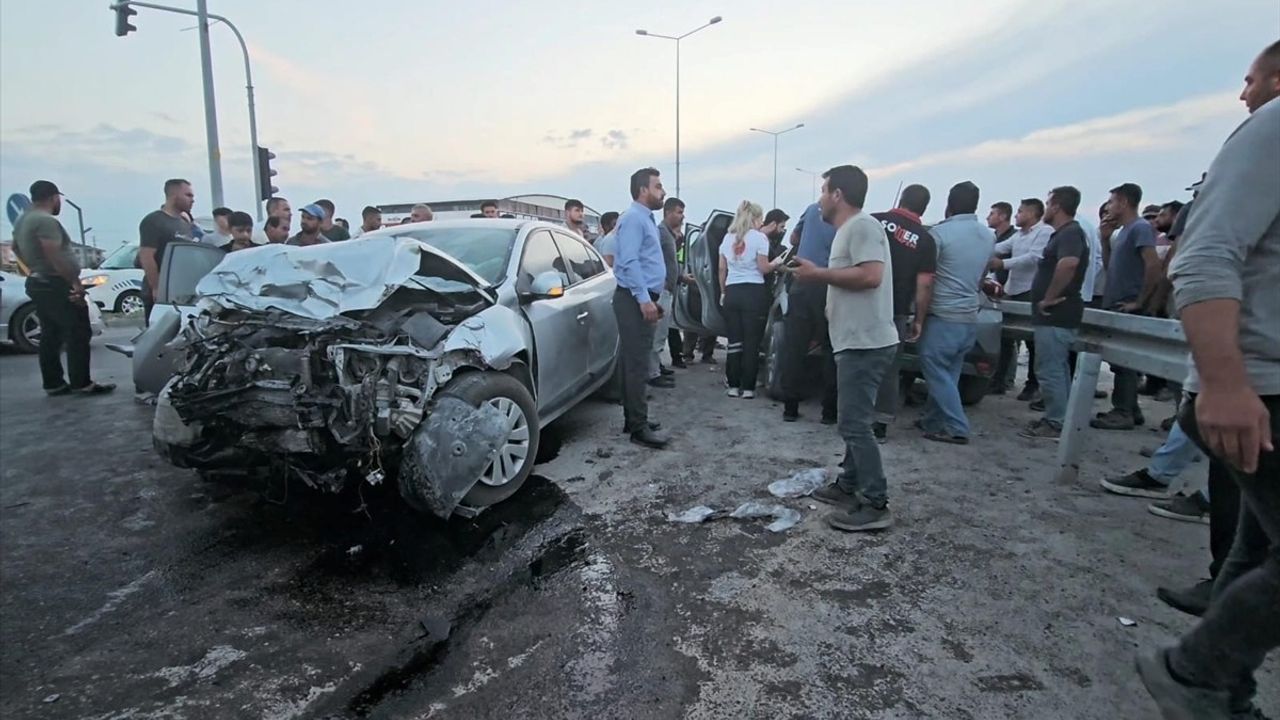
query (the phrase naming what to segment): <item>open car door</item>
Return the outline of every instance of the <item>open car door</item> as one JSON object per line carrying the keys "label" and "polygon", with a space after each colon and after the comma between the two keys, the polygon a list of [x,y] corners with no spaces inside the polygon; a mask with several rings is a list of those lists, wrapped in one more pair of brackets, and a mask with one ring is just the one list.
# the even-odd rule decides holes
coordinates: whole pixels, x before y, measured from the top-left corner
{"label": "open car door", "polygon": [[[677,285],[673,301],[673,319],[676,327],[683,330],[700,334],[711,334],[702,324],[701,311],[701,296],[696,286],[690,286],[681,281]],[[683,250],[678,256],[681,275],[691,274],[689,249],[691,244],[702,231],[702,227],[691,223],[686,223],[684,231]]]}
{"label": "open car door", "polygon": [[[689,296],[685,309],[695,327],[691,329],[704,334],[724,336],[727,332],[720,305],[721,288],[718,274],[720,263],[720,246],[733,219],[733,214],[720,210],[715,210],[699,230],[686,234],[685,272],[693,276],[696,284],[696,294],[683,287],[680,294]],[[682,314],[677,313],[678,324]]]}
{"label": "open car door", "polygon": [[171,242],[166,248],[159,272],[159,287],[147,328],[135,339],[131,350],[134,380],[137,391],[158,394],[173,375],[174,363],[167,346],[177,335],[184,321],[194,310],[196,287],[200,280],[221,262],[226,252],[212,245],[188,242]]}

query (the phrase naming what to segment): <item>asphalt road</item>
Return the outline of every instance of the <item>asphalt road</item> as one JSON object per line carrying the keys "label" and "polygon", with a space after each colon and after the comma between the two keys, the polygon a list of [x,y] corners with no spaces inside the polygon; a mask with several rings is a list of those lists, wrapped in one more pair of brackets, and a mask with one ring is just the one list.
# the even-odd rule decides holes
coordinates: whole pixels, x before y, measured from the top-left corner
{"label": "asphalt road", "polygon": [[[883,534],[854,536],[830,531],[807,499],[782,501],[803,514],[801,524],[775,535],[760,521],[668,522],[664,514],[701,504],[725,508],[768,496],[764,486],[799,469],[836,463],[841,442],[811,407],[802,422],[783,425],[775,403],[724,398],[719,374],[701,364],[678,374],[678,391],[655,390],[654,411],[678,437],[671,450],[655,453],[621,442],[619,407],[590,400],[548,431],[546,461],[520,495],[474,520],[433,521],[414,516],[376,487],[358,496],[322,497],[274,483],[260,489],[210,484],[164,464],[150,449],[150,408],[135,404],[128,391],[106,398],[44,398],[39,387],[35,358],[5,352],[0,362],[0,716],[16,718],[965,718],[1156,718],[1131,664],[1136,648],[1170,640],[1193,622],[1155,600],[1156,585],[1194,582],[1208,566],[1207,528],[1154,518],[1142,501],[1103,495],[1096,479],[1140,466],[1139,447],[1159,443],[1151,430],[1094,435],[1079,483],[1059,486],[1052,479],[1053,446],[1015,437],[1029,412],[1010,397],[987,399],[972,412],[976,441],[960,448],[923,442],[909,429],[917,411],[905,410],[884,450],[897,525]],[[94,342],[96,378],[128,385],[128,362],[101,347],[132,332],[116,327]],[[1259,679],[1262,708],[1280,713],[1280,663],[1272,657]],[[1159,420],[1172,408],[1151,405],[1146,416]]]}

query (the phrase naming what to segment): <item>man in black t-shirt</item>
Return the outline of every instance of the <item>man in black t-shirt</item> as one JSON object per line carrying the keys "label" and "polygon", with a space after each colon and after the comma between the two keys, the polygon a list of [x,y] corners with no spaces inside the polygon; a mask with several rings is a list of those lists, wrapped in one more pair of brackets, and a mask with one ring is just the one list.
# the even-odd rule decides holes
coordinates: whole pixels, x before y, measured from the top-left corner
{"label": "man in black t-shirt", "polygon": [[182,214],[190,212],[194,202],[194,194],[190,183],[183,179],[170,179],[164,184],[165,202],[162,208],[145,216],[139,225],[140,245],[137,262],[144,272],[143,297],[145,309],[144,322],[149,322],[149,315],[158,288],[159,272],[167,245],[173,241],[193,241],[193,226]]}
{"label": "man in black t-shirt", "polygon": [[1080,192],[1070,185],[1052,189],[1046,203],[1044,221],[1055,229],[1043,252],[1031,290],[1032,321],[1037,352],[1035,368],[1045,406],[1044,416],[1028,425],[1020,434],[1024,437],[1054,439],[1059,438],[1066,410],[1070,384],[1068,357],[1083,317],[1084,301],[1080,293],[1090,263],[1090,250],[1087,237],[1075,217],[1080,201]]}
{"label": "man in black t-shirt", "polygon": [[899,406],[899,374],[903,342],[919,338],[924,318],[917,312],[914,322],[909,322],[914,307],[927,307],[931,296],[937,256],[936,244],[928,228],[921,220],[930,200],[929,191],[923,185],[913,184],[903,190],[898,207],[887,212],[872,214],[873,218],[880,222],[888,237],[891,258],[895,324],[899,332],[899,353],[880,384],[876,404],[876,415],[873,430],[878,442],[887,441],[887,427],[894,422]]}

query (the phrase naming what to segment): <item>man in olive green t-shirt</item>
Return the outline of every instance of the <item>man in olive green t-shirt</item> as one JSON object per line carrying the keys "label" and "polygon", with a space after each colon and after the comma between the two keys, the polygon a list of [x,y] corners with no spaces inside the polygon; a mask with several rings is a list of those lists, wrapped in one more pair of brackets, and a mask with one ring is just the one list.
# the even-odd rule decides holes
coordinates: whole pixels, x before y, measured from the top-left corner
{"label": "man in olive green t-shirt", "polygon": [[[89,371],[91,330],[85,291],[79,280],[79,267],[71,250],[71,239],[56,218],[61,209],[61,195],[55,183],[41,180],[34,183],[29,190],[33,205],[15,222],[13,247],[18,258],[31,272],[25,284],[27,293],[34,303],[41,330],[38,352],[43,388],[48,395],[87,394],[110,393],[116,386],[92,382]],[[65,346],[68,373],[64,376],[61,356]]]}

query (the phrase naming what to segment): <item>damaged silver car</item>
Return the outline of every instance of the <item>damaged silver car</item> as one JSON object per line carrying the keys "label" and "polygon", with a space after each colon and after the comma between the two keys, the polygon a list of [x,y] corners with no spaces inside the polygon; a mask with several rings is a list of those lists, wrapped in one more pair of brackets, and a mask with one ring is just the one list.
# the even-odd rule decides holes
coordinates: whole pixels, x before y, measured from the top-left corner
{"label": "damaged silver car", "polygon": [[542,222],[487,219],[435,222],[389,228],[352,241],[308,247],[268,246],[229,254],[196,287],[196,309],[166,350],[176,371],[158,397],[153,434],[158,451],[177,466],[207,471],[253,467],[335,493],[355,483],[395,482],[403,498],[415,508],[443,517],[472,513],[512,496],[529,476],[537,454],[540,429],[591,394],[612,376],[619,337],[611,305],[616,282],[595,249],[561,228]]}

